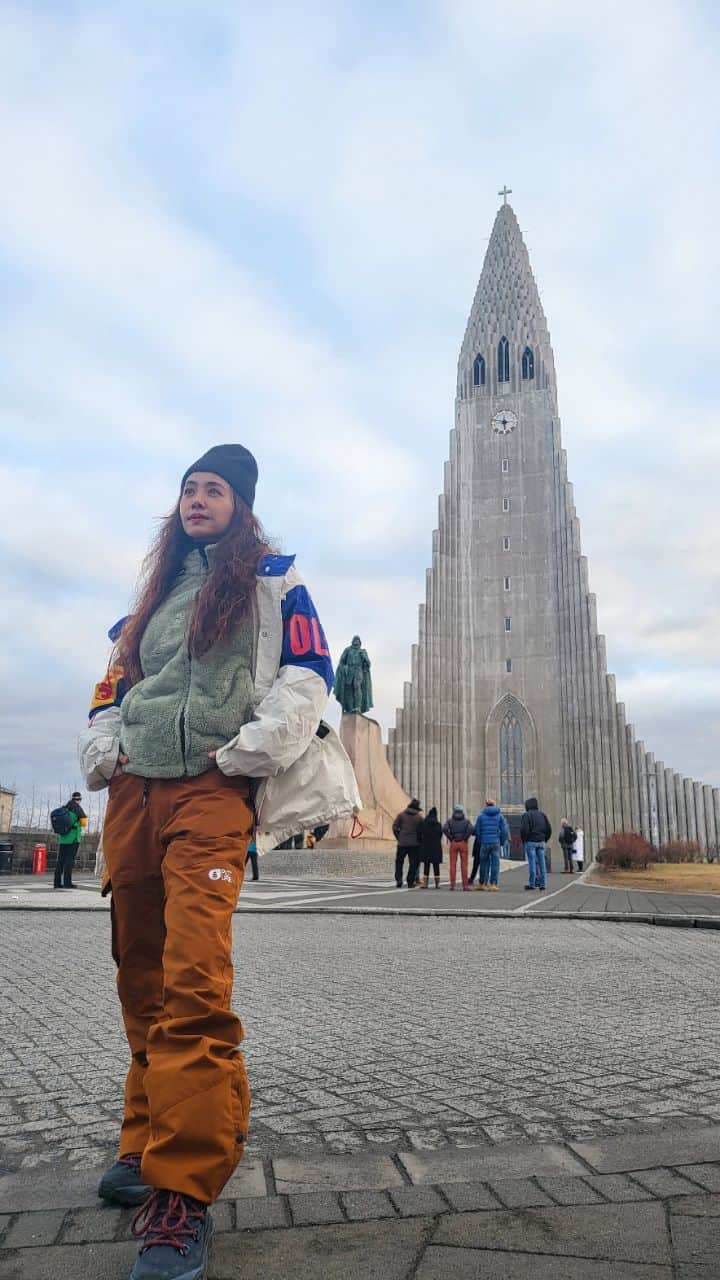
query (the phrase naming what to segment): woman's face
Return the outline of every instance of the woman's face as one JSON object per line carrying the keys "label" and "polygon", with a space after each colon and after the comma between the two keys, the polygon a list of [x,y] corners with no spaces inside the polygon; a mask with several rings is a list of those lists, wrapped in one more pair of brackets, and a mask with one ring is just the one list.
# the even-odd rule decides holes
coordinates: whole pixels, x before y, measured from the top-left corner
{"label": "woman's face", "polygon": [[208,472],[193,472],[187,478],[181,495],[179,511],[183,530],[191,538],[205,544],[219,540],[227,530],[231,522],[235,508],[234,496],[230,485],[218,475]]}

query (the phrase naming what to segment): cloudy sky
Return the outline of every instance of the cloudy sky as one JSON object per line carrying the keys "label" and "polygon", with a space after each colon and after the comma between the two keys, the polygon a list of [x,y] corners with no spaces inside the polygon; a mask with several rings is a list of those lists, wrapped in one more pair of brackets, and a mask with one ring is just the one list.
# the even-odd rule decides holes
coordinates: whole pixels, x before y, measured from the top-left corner
{"label": "cloudy sky", "polygon": [[52,793],[78,781],[73,747],[92,685],[105,668],[107,626],[126,611],[143,551],[188,462],[212,442],[240,439],[260,458],[257,512],[285,551],[295,551],[337,652],[359,629],[374,661],[377,714],[387,728],[407,677],[452,421],[456,358],[503,182],[509,185],[548,317],[556,358],[563,430],[600,621],[621,695],[647,745],[674,767],[720,785],[720,676],[715,658],[720,622],[720,415],[718,411],[719,31],[713,0],[607,0],[603,6],[568,0],[412,0],[260,5],[227,0],[5,1],[0,11],[0,332],[4,594],[0,667],[0,783]]}

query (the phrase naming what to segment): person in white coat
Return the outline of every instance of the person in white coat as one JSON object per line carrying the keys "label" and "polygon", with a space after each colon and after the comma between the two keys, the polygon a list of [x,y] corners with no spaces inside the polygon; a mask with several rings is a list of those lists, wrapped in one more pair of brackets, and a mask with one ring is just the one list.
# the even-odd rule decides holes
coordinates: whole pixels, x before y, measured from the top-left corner
{"label": "person in white coat", "polygon": [[576,830],[576,839],[572,853],[572,858],[577,871],[582,871],[584,866],[584,831],[579,826]]}

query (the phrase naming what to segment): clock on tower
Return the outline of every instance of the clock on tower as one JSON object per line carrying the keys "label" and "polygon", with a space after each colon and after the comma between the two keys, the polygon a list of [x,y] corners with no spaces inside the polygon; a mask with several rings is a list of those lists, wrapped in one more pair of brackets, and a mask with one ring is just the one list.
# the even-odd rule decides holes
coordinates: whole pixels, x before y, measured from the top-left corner
{"label": "clock on tower", "polygon": [[512,410],[506,409],[496,412],[491,421],[492,430],[497,433],[503,435],[509,434],[517,426],[518,420],[517,416]]}

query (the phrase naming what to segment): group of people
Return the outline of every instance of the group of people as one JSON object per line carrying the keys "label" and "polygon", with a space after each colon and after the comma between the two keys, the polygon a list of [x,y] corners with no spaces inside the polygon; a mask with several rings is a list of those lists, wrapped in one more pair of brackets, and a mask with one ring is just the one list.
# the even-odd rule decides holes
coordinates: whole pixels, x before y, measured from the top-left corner
{"label": "group of people", "polygon": [[[462,890],[498,891],[501,853],[509,850],[510,835],[507,821],[493,798],[489,797],[474,824],[469,821],[462,805],[456,804],[451,815],[443,825],[434,805],[424,817],[419,801],[415,797],[393,822],[393,832],[397,841],[395,881],[397,887],[402,889],[405,864],[407,858],[406,884],[408,889],[429,887],[431,868],[436,890],[440,883],[440,865],[443,860],[443,837],[447,843],[449,858],[449,888],[455,890],[459,865]],[[535,798],[528,798],[520,824],[520,837],[523,843],[528,869],[527,891],[545,890],[547,879],[546,847],[552,833],[551,824]],[[564,874],[572,874],[575,865],[582,864],[582,832],[574,829],[565,817],[561,825],[559,840],[564,856]],[[472,867],[468,870],[470,838],[474,838]]]}

